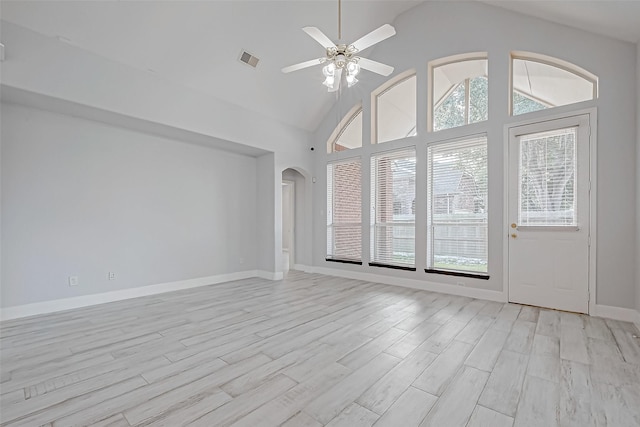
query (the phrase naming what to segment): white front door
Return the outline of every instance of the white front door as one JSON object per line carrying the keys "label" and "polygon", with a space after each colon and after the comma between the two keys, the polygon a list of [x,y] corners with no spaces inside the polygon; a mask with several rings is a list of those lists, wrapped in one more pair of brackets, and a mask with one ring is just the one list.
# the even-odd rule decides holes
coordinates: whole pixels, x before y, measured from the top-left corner
{"label": "white front door", "polygon": [[508,239],[509,301],[575,312],[588,313],[589,289],[590,185],[589,159],[590,146],[589,115],[582,115],[511,128],[509,132],[508,221],[507,225]]}

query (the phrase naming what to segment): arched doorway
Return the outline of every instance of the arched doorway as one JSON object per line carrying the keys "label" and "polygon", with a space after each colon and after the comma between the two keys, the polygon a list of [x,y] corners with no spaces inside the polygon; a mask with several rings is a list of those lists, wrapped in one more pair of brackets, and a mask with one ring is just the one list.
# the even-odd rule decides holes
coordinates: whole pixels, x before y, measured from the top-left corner
{"label": "arched doorway", "polygon": [[285,275],[290,270],[295,269],[296,264],[300,263],[304,257],[303,254],[304,215],[305,203],[304,199],[305,187],[305,177],[299,172],[293,169],[289,168],[282,171],[282,270]]}

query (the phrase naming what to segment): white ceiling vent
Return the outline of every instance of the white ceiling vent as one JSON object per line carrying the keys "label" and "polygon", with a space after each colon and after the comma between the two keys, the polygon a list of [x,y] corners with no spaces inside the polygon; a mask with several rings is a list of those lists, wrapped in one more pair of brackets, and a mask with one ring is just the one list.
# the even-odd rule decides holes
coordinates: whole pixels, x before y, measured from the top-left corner
{"label": "white ceiling vent", "polygon": [[239,59],[242,63],[246,64],[254,68],[258,65],[259,59],[245,50],[242,50]]}

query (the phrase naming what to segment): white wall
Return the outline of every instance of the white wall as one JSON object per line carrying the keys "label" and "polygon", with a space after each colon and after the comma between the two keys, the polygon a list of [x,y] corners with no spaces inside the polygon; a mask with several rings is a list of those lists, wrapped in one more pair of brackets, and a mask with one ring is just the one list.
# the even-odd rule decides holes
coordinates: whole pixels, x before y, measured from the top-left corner
{"label": "white wall", "polygon": [[[154,284],[256,269],[258,265],[255,241],[257,230],[257,159],[128,130],[92,121],[16,105],[3,103],[1,107],[2,259],[2,308]],[[69,275],[78,275],[80,284],[76,287],[68,287]],[[116,272],[116,280],[107,280],[108,271]]]}
{"label": "white wall", "polygon": [[[394,65],[396,75],[415,68],[418,76],[418,137],[376,146],[370,144],[370,117],[365,113],[363,127],[364,147],[356,152],[341,152],[328,156],[324,148],[328,138],[343,114],[361,99],[366,113],[370,111],[370,92],[386,80],[364,71],[356,90],[344,92],[340,102],[328,116],[315,134],[315,173],[318,177],[314,199],[314,265],[454,285],[461,280],[468,287],[501,291],[505,283],[503,271],[503,137],[505,124],[518,122],[522,117],[508,117],[509,54],[515,50],[535,52],[569,61],[599,76],[600,95],[597,100],[532,114],[543,119],[546,114],[594,107],[598,108],[597,209],[597,304],[629,308],[634,306],[637,254],[635,248],[635,234],[628,231],[636,229],[636,192],[632,184],[636,179],[636,73],[636,48],[633,44],[619,41],[475,2],[425,2],[402,15],[394,22],[398,34],[381,44],[368,55],[371,59]],[[325,262],[326,220],[324,213],[326,201],[326,160],[360,154],[363,159],[363,201],[369,200],[368,157],[374,151],[412,145],[417,145],[418,170],[425,169],[425,142],[486,131],[489,141],[489,281],[425,275],[425,243],[419,227],[416,237],[418,272],[409,272]],[[427,65],[429,61],[457,54],[487,51],[489,58],[489,122],[434,133],[426,133],[427,85]],[[418,175],[416,218],[421,222],[426,216],[426,185]],[[368,257],[368,227],[363,232],[364,262]],[[369,211],[367,205],[363,209],[363,224],[369,224]]]}
{"label": "white wall", "polygon": [[276,247],[276,240],[281,241],[281,232],[282,228],[280,216],[276,215],[276,210],[281,211],[281,179],[277,179],[277,195],[275,189],[275,155],[272,153],[258,157],[257,162],[257,173],[258,185],[257,192],[257,204],[260,208],[257,214],[257,236],[256,243],[258,268],[262,270],[274,273],[282,270],[277,268],[282,264],[278,264],[281,257],[277,257],[274,248],[281,252],[281,245]]}
{"label": "white wall", "polygon": [[637,50],[636,55],[636,87],[637,91],[636,102],[636,126],[637,134],[636,157],[636,264],[636,308],[639,312],[637,317],[637,321],[640,326],[640,262],[637,261],[640,256],[640,42],[639,40],[636,46]]}
{"label": "white wall", "polygon": [[[237,228],[236,221],[244,217],[233,212],[217,212],[225,238],[209,245],[217,248],[238,232],[238,247],[253,251],[251,255],[242,256],[238,253],[230,253],[228,259],[213,260],[209,266],[212,273],[256,269],[269,271],[276,279],[281,257],[281,193],[281,171],[289,167],[310,171],[312,166],[309,154],[310,135],[306,132],[237,106],[167,80],[153,73],[133,68],[2,20],[0,39],[8,46],[7,59],[0,64],[3,99],[35,106],[60,113],[93,119],[115,125],[119,132],[126,128],[170,138],[255,156],[266,153],[258,159],[232,155],[220,150],[216,169],[243,175],[245,168],[231,159],[247,159],[255,164],[246,177],[261,189],[247,193],[250,200],[230,200],[235,205],[244,208],[246,203],[252,203],[248,211],[260,218],[250,226]],[[40,295],[41,300],[74,295],[81,292],[94,293],[113,289],[125,282],[108,282],[109,289],[102,286],[66,291],[65,295]],[[152,271],[141,282],[143,267],[141,273],[130,281],[138,286],[157,282]],[[189,269],[167,276],[163,281],[195,277]],[[15,256],[19,264],[33,266],[32,259]],[[6,306],[24,304],[23,300],[12,299],[0,303]],[[228,176],[216,175],[211,178],[227,184]],[[203,245],[201,255],[206,257],[212,250]],[[312,245],[309,238],[301,244],[307,249]],[[310,214],[311,207],[310,198],[305,211]],[[157,241],[162,243],[164,236],[157,236]],[[3,290],[10,285],[2,281]],[[236,243],[230,243],[230,250],[235,248]],[[2,278],[10,274],[2,270]],[[6,164],[12,160],[2,159]],[[245,262],[239,265],[240,257]]]}
{"label": "white wall", "polygon": [[303,167],[310,168],[306,163],[309,134],[256,113],[170,81],[155,74],[124,65],[62,42],[54,37],[47,37],[11,23],[2,20],[0,36],[7,49],[7,58],[0,64],[3,86],[20,89],[148,121],[274,152],[286,151],[287,156]]}

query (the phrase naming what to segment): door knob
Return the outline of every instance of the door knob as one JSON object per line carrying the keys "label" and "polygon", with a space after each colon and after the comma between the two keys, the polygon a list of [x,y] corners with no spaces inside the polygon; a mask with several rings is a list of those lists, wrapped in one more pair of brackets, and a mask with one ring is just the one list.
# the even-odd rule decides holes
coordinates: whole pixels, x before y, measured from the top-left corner
{"label": "door knob", "polygon": [[512,223],[511,226],[511,228],[515,229],[517,226],[515,223]]}
{"label": "door knob", "polygon": [[517,236],[517,234],[516,233],[512,233],[511,236],[511,237],[515,239]]}

